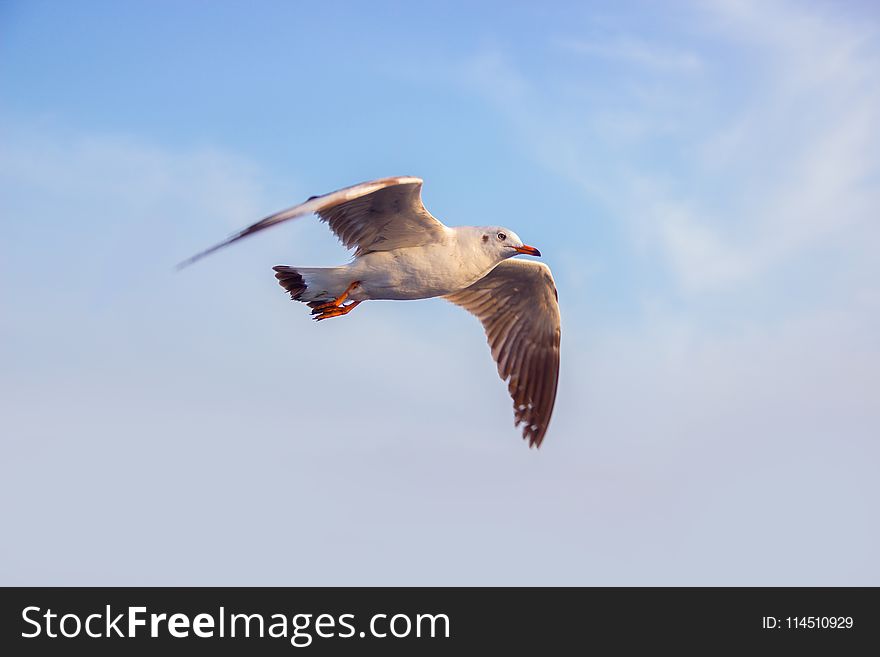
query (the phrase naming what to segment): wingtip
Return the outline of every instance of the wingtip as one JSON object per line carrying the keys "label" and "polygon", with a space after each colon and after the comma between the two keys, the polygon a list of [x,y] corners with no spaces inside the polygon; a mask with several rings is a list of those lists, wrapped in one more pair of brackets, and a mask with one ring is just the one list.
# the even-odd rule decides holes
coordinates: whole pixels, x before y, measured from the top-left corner
{"label": "wingtip", "polygon": [[235,234],[226,240],[196,254],[182,261],[176,265],[175,269],[179,271],[191,265],[205,257],[219,250],[244,236],[245,232]]}
{"label": "wingtip", "polygon": [[175,265],[174,270],[178,272],[188,267],[196,262],[209,253],[207,252],[202,252],[186,259],[180,262]]}

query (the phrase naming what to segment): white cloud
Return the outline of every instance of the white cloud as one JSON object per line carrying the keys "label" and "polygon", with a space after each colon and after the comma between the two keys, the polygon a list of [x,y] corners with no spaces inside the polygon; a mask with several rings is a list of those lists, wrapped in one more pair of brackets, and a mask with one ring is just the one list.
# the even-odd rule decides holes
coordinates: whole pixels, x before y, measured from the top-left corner
{"label": "white cloud", "polygon": [[695,53],[655,44],[630,36],[621,36],[613,39],[592,40],[580,39],[562,39],[558,42],[560,47],[571,52],[648,68],[677,72],[695,72],[702,69],[703,62]]}
{"label": "white cloud", "polygon": [[740,252],[724,241],[712,230],[703,217],[699,218],[686,208],[673,205],[657,204],[651,213],[659,227],[658,236],[666,249],[668,258],[678,274],[681,285],[688,291],[714,288],[721,284],[741,279],[750,274],[751,263],[744,261]]}
{"label": "white cloud", "polygon": [[[851,249],[862,249],[866,238],[877,247],[880,237],[872,211],[880,205],[880,131],[880,49],[874,37],[877,27],[802,5],[738,2],[694,9],[689,31],[702,37],[691,44],[670,49],[627,34],[608,40],[564,41],[574,58],[560,64],[559,75],[529,80],[498,52],[492,54],[493,70],[482,78],[481,90],[500,108],[545,166],[571,180],[623,221],[635,243],[663,257],[687,294],[729,290],[773,275],[793,259],[848,236]],[[597,82],[595,67],[583,72],[576,58],[584,53],[614,59],[622,64]],[[494,81],[517,79],[515,98],[509,86]]]}

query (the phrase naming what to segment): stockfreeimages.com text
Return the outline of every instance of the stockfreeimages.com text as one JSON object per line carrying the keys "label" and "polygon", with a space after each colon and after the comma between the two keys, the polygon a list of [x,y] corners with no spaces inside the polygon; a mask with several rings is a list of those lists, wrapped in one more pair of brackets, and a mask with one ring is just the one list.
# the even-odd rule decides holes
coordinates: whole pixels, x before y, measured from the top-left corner
{"label": "stockfreeimages.com text", "polygon": [[344,613],[340,615],[301,613],[291,615],[279,613],[268,615],[260,614],[232,613],[221,607],[214,613],[199,613],[192,616],[185,613],[154,613],[142,606],[131,606],[118,613],[107,604],[104,610],[83,616],[72,613],[62,613],[34,606],[25,607],[22,611],[22,619],[26,625],[21,637],[73,638],[83,636],[94,638],[117,637],[122,638],[157,637],[187,638],[191,636],[207,639],[232,637],[259,638],[267,637],[288,639],[293,647],[308,647],[315,638],[351,638],[355,637],[398,638],[412,637],[423,638],[450,638],[450,618],[445,614],[373,614],[364,628],[357,630],[354,614]]}

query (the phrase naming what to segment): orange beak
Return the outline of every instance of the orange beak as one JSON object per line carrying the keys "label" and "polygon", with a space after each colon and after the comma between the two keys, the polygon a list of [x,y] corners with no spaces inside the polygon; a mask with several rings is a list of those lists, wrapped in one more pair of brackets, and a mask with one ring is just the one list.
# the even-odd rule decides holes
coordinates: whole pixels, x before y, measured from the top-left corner
{"label": "orange beak", "polygon": [[528,245],[524,245],[519,247],[515,247],[515,250],[519,253],[527,255],[535,256],[540,257],[541,255],[540,251],[536,248]]}

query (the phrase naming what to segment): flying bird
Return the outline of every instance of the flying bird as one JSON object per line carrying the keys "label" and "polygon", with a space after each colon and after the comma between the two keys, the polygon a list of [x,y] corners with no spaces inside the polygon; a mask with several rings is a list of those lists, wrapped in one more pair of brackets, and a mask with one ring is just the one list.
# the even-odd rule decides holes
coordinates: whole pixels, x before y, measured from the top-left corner
{"label": "flying bird", "polygon": [[445,226],[428,212],[421,200],[422,178],[403,176],[368,181],[313,198],[263,219],[178,265],[182,268],[221,248],[284,221],[314,213],[325,222],[347,248],[357,250],[348,265],[326,268],[275,266],[275,276],[293,300],[309,304],[314,320],[345,316],[366,300],[409,300],[442,297],[474,314],[482,323],[499,373],[513,399],[516,426],[523,425],[522,434],[531,446],[540,446],[550,423],[556,397],[560,357],[560,315],[555,284],[549,267],[541,262],[510,259],[517,255],[541,256],[537,248],[524,244],[514,231],[498,226]]}

